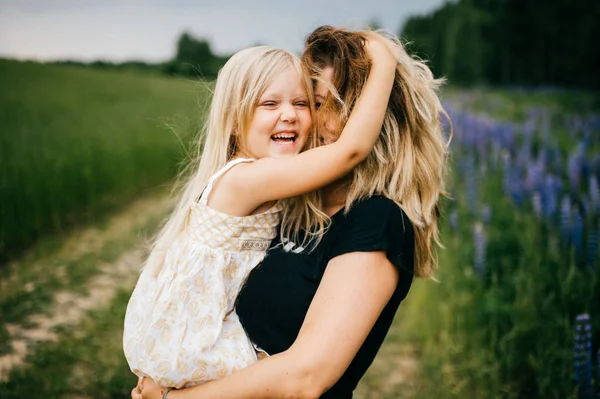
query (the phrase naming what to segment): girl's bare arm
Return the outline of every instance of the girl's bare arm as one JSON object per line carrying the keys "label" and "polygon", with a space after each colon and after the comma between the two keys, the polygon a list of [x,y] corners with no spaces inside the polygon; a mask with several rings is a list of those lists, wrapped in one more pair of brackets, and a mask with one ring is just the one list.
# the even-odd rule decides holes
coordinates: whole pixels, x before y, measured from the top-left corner
{"label": "girl's bare arm", "polygon": [[372,67],[365,86],[346,124],[340,137],[335,143],[310,150],[292,157],[276,159],[272,158],[264,158],[252,163],[241,165],[224,177],[226,195],[231,198],[243,198],[248,208],[253,209],[262,204],[269,201],[291,197],[316,190],[344,176],[355,166],[367,157],[376,142],[382,126],[395,76],[395,72],[398,64],[393,49],[385,39],[370,38],[367,43],[367,49],[372,59]]}

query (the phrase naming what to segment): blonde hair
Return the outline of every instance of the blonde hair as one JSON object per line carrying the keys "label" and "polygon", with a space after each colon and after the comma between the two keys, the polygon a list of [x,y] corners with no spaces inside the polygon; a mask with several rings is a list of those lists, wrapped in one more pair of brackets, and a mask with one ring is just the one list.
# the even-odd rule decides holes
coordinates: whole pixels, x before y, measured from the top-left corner
{"label": "blonde hair", "polygon": [[[219,72],[210,107],[208,118],[198,142],[197,158],[191,161],[184,175],[189,175],[184,186],[179,191],[180,197],[174,210],[152,244],[151,251],[145,265],[144,271],[156,276],[162,268],[168,248],[186,226],[189,207],[191,202],[197,200],[210,178],[239,152],[243,149],[245,135],[251,123],[256,104],[272,80],[280,73],[288,68],[292,68],[298,72],[309,100],[311,112],[314,116],[314,102],[312,92],[312,82],[303,72],[298,57],[287,51],[266,46],[259,46],[242,50],[231,57]],[[316,205],[309,203],[310,195],[291,201],[292,213],[300,216],[290,219],[288,211],[284,211],[284,222],[298,228],[308,228],[308,226],[323,226],[323,218],[319,219],[311,216],[305,219],[302,215],[312,215],[312,209],[316,209]],[[317,138],[311,133],[309,142]],[[301,223],[307,223],[304,227]]]}
{"label": "blonde hair", "polygon": [[[346,213],[355,202],[376,195],[382,195],[396,202],[409,217],[414,227],[415,239],[415,275],[432,279],[434,268],[438,265],[433,243],[441,246],[438,229],[440,200],[447,195],[445,188],[449,140],[443,137],[441,114],[449,119],[436,93],[444,80],[435,78],[425,63],[408,55],[397,39],[388,37],[390,48],[397,53],[399,62],[381,133],[374,148],[364,162],[355,167],[349,180],[345,208]],[[325,67],[333,67],[332,84],[327,84],[332,94],[321,107],[325,111],[331,109],[341,118],[340,127],[345,123],[365,84],[370,70],[370,61],[364,49],[364,40],[368,35],[379,34],[370,31],[352,32],[325,26],[314,31],[306,40],[306,49],[301,58],[303,66],[315,80],[323,81],[320,77]]]}

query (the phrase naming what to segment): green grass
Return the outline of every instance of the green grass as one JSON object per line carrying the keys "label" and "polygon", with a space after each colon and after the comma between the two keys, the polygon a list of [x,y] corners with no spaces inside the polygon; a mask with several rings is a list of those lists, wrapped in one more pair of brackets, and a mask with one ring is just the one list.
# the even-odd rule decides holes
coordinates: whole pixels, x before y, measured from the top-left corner
{"label": "green grass", "polygon": [[32,63],[0,60],[0,127],[0,205],[0,261],[21,251],[43,235],[55,234],[74,224],[82,224],[119,207],[144,191],[170,179],[176,174],[179,162],[183,159],[190,140],[201,124],[201,112],[206,104],[207,92],[206,87],[190,81],[155,76],[111,71],[100,71],[68,66],[44,65]]}

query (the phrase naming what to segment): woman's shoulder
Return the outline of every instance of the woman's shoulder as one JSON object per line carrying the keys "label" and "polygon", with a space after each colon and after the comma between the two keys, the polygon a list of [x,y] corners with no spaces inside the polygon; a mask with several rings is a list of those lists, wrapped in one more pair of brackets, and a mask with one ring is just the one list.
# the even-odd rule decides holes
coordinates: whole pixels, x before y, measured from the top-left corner
{"label": "woman's shoulder", "polygon": [[332,240],[330,252],[330,259],[348,252],[360,252],[383,251],[387,254],[388,259],[394,264],[411,273],[413,269],[413,258],[415,241],[413,225],[406,214],[397,203],[390,199],[382,196],[372,196],[355,204],[336,227]]}
{"label": "woman's shoulder", "polygon": [[360,201],[353,205],[347,215],[349,221],[360,219],[365,220],[369,220],[373,223],[381,223],[394,225],[399,224],[403,225],[403,230],[412,232],[413,227],[409,217],[397,203],[386,197],[378,195]]}

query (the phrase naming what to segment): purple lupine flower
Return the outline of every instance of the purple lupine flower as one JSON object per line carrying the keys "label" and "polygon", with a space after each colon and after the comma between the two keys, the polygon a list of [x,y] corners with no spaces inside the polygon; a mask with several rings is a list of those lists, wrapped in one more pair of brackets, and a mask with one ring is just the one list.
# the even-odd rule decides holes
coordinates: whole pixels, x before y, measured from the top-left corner
{"label": "purple lupine flower", "polygon": [[481,213],[482,220],[484,224],[485,225],[489,225],[491,221],[492,213],[491,207],[489,205],[485,204],[482,206]]}
{"label": "purple lupine flower", "polygon": [[511,124],[505,123],[490,123],[490,135],[493,141],[497,143],[498,146],[507,150],[514,150],[515,138],[515,126]]}
{"label": "purple lupine flower", "polygon": [[475,148],[480,159],[485,159],[487,151],[487,140],[489,136],[487,133],[487,126],[488,124],[483,121],[479,125],[478,131],[474,131],[475,135],[474,140]]}
{"label": "purple lupine flower", "polygon": [[522,188],[522,184],[520,184],[520,181],[515,181],[511,191],[511,195],[516,205],[520,207],[521,206],[523,202],[524,192]]}
{"label": "purple lupine flower", "polygon": [[503,189],[506,194],[510,194],[511,180],[512,168],[511,161],[511,157],[509,153],[505,151],[502,155],[503,161]]}
{"label": "purple lupine flower", "polygon": [[[591,228],[587,236],[587,246],[586,250],[587,258],[586,264],[591,267],[596,265],[596,261],[598,254],[598,246],[599,234],[597,229]],[[597,366],[600,367],[600,364]],[[600,379],[599,382],[600,384]]]}
{"label": "purple lupine flower", "polygon": [[526,190],[530,193],[535,190],[538,190],[542,188],[544,180],[544,168],[542,163],[537,162],[535,163],[529,163],[527,166],[527,173],[524,185]]}
{"label": "purple lupine flower", "polygon": [[470,210],[474,210],[477,203],[477,182],[475,176],[471,175],[472,176],[467,176],[467,203],[469,207]]}
{"label": "purple lupine flower", "polygon": [[575,153],[569,157],[567,169],[572,192],[577,192],[581,182],[586,180],[589,175],[591,167],[590,163],[586,156],[587,148],[587,144],[583,141],[579,141]]}
{"label": "purple lupine flower", "polygon": [[569,130],[572,134],[574,136],[582,130],[584,124],[583,120],[581,116],[575,116],[569,119],[568,119],[566,123]]}
{"label": "purple lupine flower", "polygon": [[592,175],[589,180],[589,189],[590,205],[590,209],[592,214],[600,213],[600,189],[598,185],[598,179]]}
{"label": "purple lupine flower", "polygon": [[542,199],[540,194],[539,191],[535,191],[532,196],[532,204],[535,215],[539,218],[541,218],[543,212],[542,205]]}
{"label": "purple lupine flower", "polygon": [[575,383],[579,385],[579,398],[591,398],[593,394],[592,381],[592,354],[591,327],[589,314],[581,314],[576,317],[575,328],[574,361],[574,377]]}
{"label": "purple lupine flower", "polygon": [[511,197],[517,206],[521,206],[523,201],[524,193],[524,184],[521,176],[519,172],[518,166],[514,165],[510,165],[509,157],[505,157],[504,166],[503,187],[507,195]]}
{"label": "purple lupine flower", "polygon": [[474,245],[475,249],[474,258],[474,266],[475,272],[479,277],[483,277],[485,273],[486,244],[486,236],[485,232],[484,227],[481,223],[474,223]]}
{"label": "purple lupine flower", "polygon": [[539,151],[538,156],[536,162],[542,169],[542,171],[544,171],[548,163],[549,157],[550,156],[548,150],[545,148],[543,148]]}
{"label": "purple lupine flower", "polygon": [[580,212],[576,207],[572,211],[573,217],[573,221],[571,227],[571,234],[570,239],[575,249],[575,257],[578,262],[582,261],[581,260],[581,255],[583,251],[583,236],[584,230],[583,219]]}
{"label": "purple lupine flower", "polygon": [[550,174],[545,177],[542,189],[542,207],[546,216],[550,218],[554,216],[558,209],[558,196],[562,189],[562,183],[559,178]]}
{"label": "purple lupine flower", "polygon": [[578,157],[582,157],[586,155],[588,143],[584,140],[581,140],[577,143],[576,154]]}
{"label": "purple lupine flower", "polygon": [[598,393],[596,394],[596,398],[600,399],[600,350],[599,348],[597,353],[596,351],[596,371],[597,369],[596,383],[598,386]]}
{"label": "purple lupine flower", "polygon": [[591,166],[592,172],[593,173],[595,174],[596,178],[600,179],[600,154],[596,154],[591,162]]}
{"label": "purple lupine flower", "polygon": [[580,161],[578,155],[570,155],[568,161],[567,168],[569,180],[571,185],[571,192],[575,192],[579,186],[581,177],[580,170]]}
{"label": "purple lupine flower", "polygon": [[550,151],[551,156],[548,162],[549,164],[549,169],[551,169],[553,173],[562,174],[563,172],[563,158],[560,150],[558,144],[554,143],[551,148]]}
{"label": "purple lupine flower", "polygon": [[600,115],[596,114],[590,115],[588,122],[590,129],[597,131],[600,131]]}
{"label": "purple lupine flower", "polygon": [[592,166],[591,162],[585,154],[581,154],[579,162],[580,162],[580,173],[582,181],[586,181],[590,178]]}
{"label": "purple lupine flower", "polygon": [[593,395],[593,389],[592,382],[593,376],[592,337],[592,331],[591,324],[588,316],[587,322],[584,327],[585,340],[585,344],[584,348],[586,355],[586,359],[584,369],[582,374],[583,390],[584,395],[591,398]]}
{"label": "purple lupine flower", "polygon": [[598,349],[596,358],[597,374],[597,383],[598,387],[597,398],[600,399],[600,349]]}
{"label": "purple lupine flower", "polygon": [[506,134],[505,136],[506,140],[506,148],[510,150],[514,150],[516,141],[515,134],[515,126],[509,123],[504,125],[504,127]]}
{"label": "purple lupine flower", "polygon": [[[451,127],[450,123],[451,119],[450,120],[444,116],[440,115],[440,119],[442,124],[442,130],[445,142],[446,141],[447,142],[450,136]],[[447,104],[443,104],[444,109],[445,109],[449,116],[450,114],[451,116],[451,111],[448,105]]]}
{"label": "purple lupine flower", "polygon": [[583,340],[582,333],[582,327],[580,323],[576,319],[576,323],[574,327],[574,339],[573,358],[574,362],[573,366],[574,372],[574,383],[579,384],[582,378],[581,374],[582,370],[582,363],[583,358],[582,351],[582,344]]}
{"label": "purple lupine flower", "polygon": [[571,229],[571,202],[570,197],[564,195],[562,199],[561,205],[560,222],[560,228],[563,239],[568,240]]}
{"label": "purple lupine flower", "polygon": [[467,197],[467,203],[470,210],[472,211],[476,209],[477,197],[477,180],[475,172],[475,165],[473,157],[468,157],[465,161],[465,174]]}
{"label": "purple lupine flower", "polygon": [[537,115],[529,113],[531,114],[529,116],[522,125],[522,130],[523,134],[527,137],[531,137],[535,131],[535,127],[537,123]]}
{"label": "purple lupine flower", "polygon": [[517,165],[521,167],[525,167],[529,161],[531,157],[531,152],[530,145],[529,143],[525,143],[520,149],[517,154],[516,161]]}
{"label": "purple lupine flower", "polygon": [[588,214],[590,211],[590,202],[585,195],[582,195],[580,198],[580,210],[584,219],[585,219]]}
{"label": "purple lupine flower", "polygon": [[453,210],[449,215],[449,223],[452,230],[456,231],[458,228],[458,214],[456,210]]}

